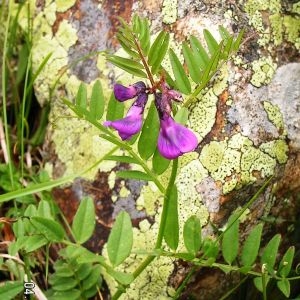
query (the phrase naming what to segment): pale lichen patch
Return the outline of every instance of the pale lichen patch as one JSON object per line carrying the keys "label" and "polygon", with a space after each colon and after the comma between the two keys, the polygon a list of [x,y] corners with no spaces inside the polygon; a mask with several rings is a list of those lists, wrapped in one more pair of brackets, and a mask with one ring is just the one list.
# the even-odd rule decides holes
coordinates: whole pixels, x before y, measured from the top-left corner
{"label": "pale lichen patch", "polygon": [[177,21],[177,6],[178,5],[177,0],[164,0],[162,9],[163,21],[166,24],[171,24]]}
{"label": "pale lichen patch", "polygon": [[277,105],[273,105],[272,103],[268,101],[264,101],[263,103],[265,111],[266,111],[269,119],[277,128],[280,131],[282,131],[284,127],[284,124],[282,115],[280,109]]}
{"label": "pale lichen patch", "polygon": [[288,152],[288,147],[285,141],[283,140],[276,140],[274,141],[268,142],[261,144],[259,148],[263,151],[268,154],[274,158],[278,161],[278,163],[282,164],[286,162],[288,158],[287,154]]}
{"label": "pale lichen patch", "polygon": [[70,8],[75,4],[76,0],[56,0],[55,3],[56,3],[57,11],[60,12],[64,12],[68,10]]}
{"label": "pale lichen patch", "polygon": [[252,62],[253,76],[252,74],[251,82],[254,86],[259,87],[265,84],[266,84],[270,83],[276,70],[277,66],[277,64],[273,62],[272,58],[270,57],[264,57]]}

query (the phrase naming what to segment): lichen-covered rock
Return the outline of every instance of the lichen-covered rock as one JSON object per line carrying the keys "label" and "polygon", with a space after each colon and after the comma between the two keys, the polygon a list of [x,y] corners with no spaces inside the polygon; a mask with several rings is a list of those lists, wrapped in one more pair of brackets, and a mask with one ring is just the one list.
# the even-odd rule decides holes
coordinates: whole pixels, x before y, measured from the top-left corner
{"label": "lichen-covered rock", "polygon": [[[299,189],[300,107],[300,64],[295,49],[299,50],[299,19],[293,16],[299,12],[299,4],[283,6],[279,1],[245,1],[239,5],[220,1],[188,1],[105,1],[101,4],[93,0],[70,1],[40,1],[30,1],[33,20],[33,66],[36,71],[47,55],[52,54],[35,83],[35,92],[41,105],[47,101],[51,101],[48,151],[55,155],[55,160],[49,162],[47,167],[54,177],[78,173],[93,164],[112,149],[112,145],[100,138],[97,130],[81,120],[65,118],[69,113],[61,101],[62,96],[73,100],[81,80],[87,84],[89,94],[95,79],[101,79],[106,99],[110,96],[111,82],[126,78],[126,84],[134,82],[134,78],[126,76],[106,63],[102,55],[91,53],[108,49],[115,50],[117,46],[114,35],[118,22],[116,16],[123,16],[128,21],[134,11],[150,19],[154,33],[168,24],[176,39],[181,40],[191,33],[202,38],[202,29],[207,28],[215,35],[219,24],[235,31],[252,26],[245,38],[245,44],[232,65],[225,65],[205,92],[191,104],[188,125],[198,136],[200,142],[197,151],[181,157],[177,181],[179,200],[180,232],[185,221],[192,215],[199,216],[205,234],[214,234],[207,220],[214,222],[216,226],[222,226],[231,212],[244,203],[267,178],[274,175],[274,181],[286,191],[289,186],[294,190]],[[149,250],[153,248],[160,218],[162,198],[155,185],[142,182],[116,179],[116,170],[131,167],[110,162],[102,163],[85,174],[85,183],[100,191],[95,197],[98,216],[97,232],[104,222],[109,227],[117,213],[123,208],[129,212],[135,225],[134,250],[140,249]],[[147,268],[120,299],[170,299],[182,279],[175,271],[183,268],[170,258],[159,258]],[[248,212],[246,229],[251,227],[260,217],[269,213],[270,188]],[[211,285],[200,285],[203,274],[197,279],[199,284],[191,287],[199,299],[214,299],[231,284],[226,283],[226,276],[220,275],[220,284],[224,289],[213,290]],[[133,271],[144,257],[139,255],[132,255],[120,266],[120,270]],[[72,188],[78,198],[89,191],[75,182]],[[105,275],[110,291],[115,291],[117,284]],[[102,251],[103,241],[92,246],[93,250]],[[289,55],[279,52],[278,48],[291,50]],[[25,17],[20,23],[26,27]],[[26,15],[25,8],[20,15]],[[166,181],[166,174],[160,180]],[[297,176],[292,176],[291,172],[296,172]],[[103,237],[107,238],[107,228]],[[183,269],[182,277],[188,269]],[[201,293],[197,288],[201,286]]]}

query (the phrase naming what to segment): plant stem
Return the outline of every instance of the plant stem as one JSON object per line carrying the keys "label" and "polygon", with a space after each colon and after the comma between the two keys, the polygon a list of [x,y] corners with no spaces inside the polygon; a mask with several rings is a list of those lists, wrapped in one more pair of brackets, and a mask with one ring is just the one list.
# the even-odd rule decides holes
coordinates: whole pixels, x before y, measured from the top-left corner
{"label": "plant stem", "polygon": [[142,52],[142,50],[135,36],[134,37],[134,42],[137,47],[137,49],[143,64],[146,72],[150,81],[152,86],[156,85],[154,80],[151,72],[148,65]]}
{"label": "plant stem", "polygon": [[[161,217],[161,222],[159,227],[159,231],[156,242],[155,246],[155,250],[161,248],[166,222],[166,217],[168,213],[170,194],[175,182],[178,166],[178,158],[177,158],[173,160],[171,176],[166,190],[164,198],[163,209]],[[133,273],[133,276],[135,280],[146,268],[154,259],[157,255],[150,255],[145,258],[145,259],[137,268]],[[124,293],[124,289],[118,289],[114,295],[112,296],[112,300],[116,300]],[[132,152],[135,154],[133,151]]]}
{"label": "plant stem", "polygon": [[[12,189],[14,189],[13,167],[11,157],[11,153],[9,135],[8,125],[7,112],[7,105],[6,92],[7,88],[6,83],[7,78],[6,73],[6,62],[8,42],[8,35],[10,23],[12,1],[9,1],[8,6],[8,15],[5,26],[5,31],[3,48],[2,63],[2,95],[3,101],[2,99],[3,109],[3,117],[4,125],[5,137],[7,148],[8,164],[10,181]],[[15,203],[15,207],[16,209],[16,205]]]}
{"label": "plant stem", "polygon": [[173,160],[171,176],[166,191],[164,198],[163,208],[161,217],[161,221],[159,229],[159,231],[156,243],[155,248],[158,249],[161,247],[163,239],[166,223],[167,215],[168,215],[170,200],[169,202],[170,198],[171,191],[174,185],[177,173],[178,165],[178,158],[177,158]]}

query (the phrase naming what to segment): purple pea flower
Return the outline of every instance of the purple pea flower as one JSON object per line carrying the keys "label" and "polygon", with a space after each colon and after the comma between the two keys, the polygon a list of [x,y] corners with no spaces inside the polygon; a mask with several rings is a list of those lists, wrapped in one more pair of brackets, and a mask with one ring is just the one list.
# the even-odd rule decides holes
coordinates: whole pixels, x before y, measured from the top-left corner
{"label": "purple pea flower", "polygon": [[126,100],[134,98],[136,96],[141,93],[145,92],[146,88],[146,86],[144,82],[140,81],[136,83],[127,87],[120,84],[115,84],[114,87],[114,93],[115,97],[118,101],[122,102]]}
{"label": "purple pea flower", "polygon": [[155,103],[158,110],[159,115],[160,119],[160,129],[157,146],[159,151],[162,156],[168,159],[173,159],[187,152],[193,151],[198,145],[198,141],[196,135],[190,130],[184,126],[174,121],[170,114],[171,109],[170,98],[168,102],[165,97],[160,93],[155,95]]}
{"label": "purple pea flower", "polygon": [[142,126],[143,116],[144,109],[148,99],[148,94],[144,93],[142,93],[138,95],[137,99],[133,104],[129,110],[125,118],[113,121],[108,121],[104,122],[104,126],[112,127],[118,131],[118,133],[122,139],[123,140],[127,140],[131,138],[132,136],[140,131]]}

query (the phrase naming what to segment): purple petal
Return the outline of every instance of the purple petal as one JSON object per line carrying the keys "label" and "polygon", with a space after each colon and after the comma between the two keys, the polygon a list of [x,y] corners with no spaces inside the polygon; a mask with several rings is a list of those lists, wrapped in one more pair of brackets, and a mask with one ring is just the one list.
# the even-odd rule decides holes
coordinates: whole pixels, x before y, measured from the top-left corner
{"label": "purple petal", "polygon": [[116,99],[122,102],[123,101],[134,98],[134,97],[140,93],[144,92],[146,90],[146,86],[144,82],[140,81],[134,84],[127,87],[117,83],[117,84],[114,85],[114,94]]}
{"label": "purple petal", "polygon": [[123,101],[134,98],[135,97],[137,93],[137,89],[132,85],[133,86],[126,87],[120,84],[115,84],[114,87],[114,94],[116,99],[122,102]]}
{"label": "purple petal", "polygon": [[108,121],[104,122],[104,126],[108,126],[113,128],[117,130],[122,140],[126,140],[131,138],[132,136],[140,131],[142,126],[142,115],[138,115],[140,116],[128,116],[122,119],[117,120],[113,121]]}
{"label": "purple petal", "polygon": [[165,115],[161,120],[161,127],[159,136],[158,141],[158,148],[161,154],[168,159],[172,159],[177,157],[187,152],[193,151],[197,147],[198,143],[197,137],[195,135],[192,131],[182,125],[177,123],[173,120],[171,116]]}

